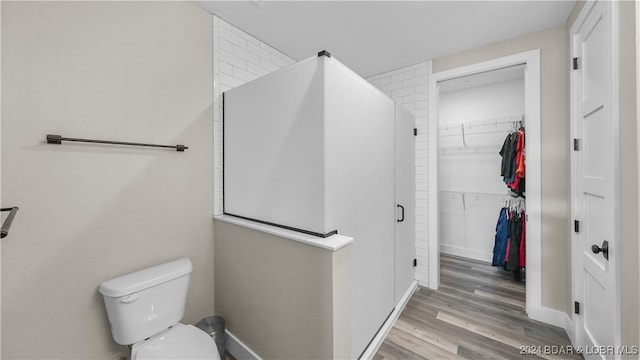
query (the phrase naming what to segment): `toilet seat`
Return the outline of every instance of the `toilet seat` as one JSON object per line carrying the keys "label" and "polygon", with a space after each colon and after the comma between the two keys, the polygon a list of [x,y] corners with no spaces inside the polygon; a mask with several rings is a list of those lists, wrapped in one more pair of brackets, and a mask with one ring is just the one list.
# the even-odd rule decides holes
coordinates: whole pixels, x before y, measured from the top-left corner
{"label": "toilet seat", "polygon": [[203,331],[191,325],[186,325],[178,323],[170,328],[144,341],[134,344],[131,351],[131,360],[193,360],[198,359],[205,360],[220,360],[220,358],[217,347],[213,339]]}

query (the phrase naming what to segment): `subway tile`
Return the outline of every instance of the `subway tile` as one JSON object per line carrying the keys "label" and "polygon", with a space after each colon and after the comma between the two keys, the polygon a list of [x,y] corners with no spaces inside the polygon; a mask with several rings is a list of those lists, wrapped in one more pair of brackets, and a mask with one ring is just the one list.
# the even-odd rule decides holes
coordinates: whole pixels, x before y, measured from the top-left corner
{"label": "subway tile", "polygon": [[254,37],[243,30],[237,27],[233,26],[232,31],[234,33],[244,38],[248,42],[252,43],[256,45],[259,45],[259,40]]}
{"label": "subway tile", "polygon": [[225,29],[230,30],[232,29],[232,25],[223,19],[216,16],[214,17],[218,19],[218,26]]}
{"label": "subway tile", "polygon": [[416,273],[428,273],[428,258],[425,258],[416,256],[417,261],[418,265],[415,267]]}
{"label": "subway tile", "polygon": [[392,82],[393,82],[401,81],[413,78],[415,76],[415,72],[413,71],[409,71],[407,72],[403,72],[399,74],[395,75],[392,76]]}
{"label": "subway tile", "polygon": [[219,72],[221,73],[225,73],[231,75],[233,74],[233,66],[225,61],[220,61],[219,64]]}
{"label": "subway tile", "polygon": [[271,62],[275,65],[279,67],[279,68],[283,68],[289,65],[290,64],[288,60],[278,55],[272,54],[271,58]]}
{"label": "subway tile", "polygon": [[277,70],[281,68],[270,61],[271,60],[260,59],[260,61],[259,65],[264,68],[272,72]]}
{"label": "subway tile", "polygon": [[425,75],[422,76],[414,77],[407,79],[403,80],[403,86],[409,87],[410,86],[424,85],[428,85],[428,77]]}
{"label": "subway tile", "polygon": [[415,108],[415,104],[411,103],[405,103],[401,106],[407,110],[411,112],[413,112]]}
{"label": "subway tile", "polygon": [[226,74],[221,73],[223,74],[220,74],[220,79],[221,85],[225,85],[231,88],[233,88],[243,84],[247,81],[243,81],[233,76]]}
{"label": "subway tile", "polygon": [[271,52],[270,52],[266,49],[265,49],[258,45],[251,43],[249,45],[248,43],[247,51],[257,55],[262,59],[271,59]]}
{"label": "subway tile", "polygon": [[[248,62],[252,62],[256,64],[259,64],[260,58],[259,56],[250,52],[244,48],[236,45],[234,45],[233,48],[233,54],[247,61]],[[242,69],[246,70],[246,66]]]}
{"label": "subway tile", "polygon": [[247,40],[243,37],[235,33],[230,30],[223,28],[222,27],[219,31],[220,33],[220,37],[228,41],[237,46],[244,48],[246,48],[247,44]]}
{"label": "subway tile", "polygon": [[272,71],[270,71],[261,66],[252,63],[248,63],[247,71],[260,77],[268,74]]}
{"label": "subway tile", "polygon": [[420,118],[422,120],[428,120],[428,108],[420,108],[422,109],[417,109],[413,112],[416,119]]}
{"label": "subway tile", "polygon": [[247,68],[247,61],[244,59],[238,56],[233,54],[226,51],[220,51],[220,60],[228,63],[233,66],[238,68],[245,69]]}
{"label": "subway tile", "polygon": [[390,92],[394,90],[397,90],[402,88],[402,82],[400,81],[396,82],[394,82],[378,87],[382,92]]}
{"label": "subway tile", "polygon": [[405,87],[395,90],[394,89],[391,93],[393,97],[404,96],[409,95],[413,95],[415,92],[413,87]]}
{"label": "subway tile", "polygon": [[428,258],[428,248],[421,247],[417,247],[417,245],[415,251],[416,249],[415,255],[417,256],[421,256],[427,258]]}
{"label": "subway tile", "polygon": [[417,93],[419,94],[415,94],[404,96],[403,95],[403,100],[405,103],[412,102],[416,103],[416,109],[419,108],[417,105],[418,102],[426,102],[427,100],[427,94],[425,93]]}
{"label": "subway tile", "polygon": [[428,200],[424,199],[416,199],[415,204],[416,202],[416,207],[422,207],[427,208],[429,207]]}
{"label": "subway tile", "polygon": [[223,38],[219,38],[218,44],[219,44],[218,50],[224,50],[230,53],[232,53],[233,49],[233,44],[229,41]]}
{"label": "subway tile", "polygon": [[424,101],[417,101],[416,104],[416,109],[421,109],[428,108],[428,101],[426,100]]}
{"label": "subway tile", "polygon": [[239,79],[243,80],[243,82],[249,82],[256,79],[259,76],[242,69],[233,67],[233,76]]}
{"label": "subway tile", "polygon": [[[428,150],[428,141],[416,141],[415,148],[417,150]],[[422,136],[421,135],[419,132],[418,137]]]}
{"label": "subway tile", "polygon": [[416,74],[417,76],[424,75],[429,75],[431,72],[432,63],[433,62],[429,61],[428,62],[424,64],[426,65],[417,69],[416,70]]}
{"label": "subway tile", "polygon": [[[416,190],[415,193],[416,198],[419,199],[427,199],[428,197],[428,191],[418,190]],[[417,166],[416,169],[416,174],[420,174],[423,175],[428,173],[428,171],[426,169],[428,169],[428,166]],[[422,169],[425,169],[423,172],[418,172]]]}
{"label": "subway tile", "polygon": [[428,157],[428,150],[418,150],[420,151],[416,151],[416,158],[424,157]]}
{"label": "subway tile", "polygon": [[425,224],[420,223],[416,223],[415,226],[416,231],[419,231],[428,233],[428,226]]}
{"label": "subway tile", "polygon": [[415,93],[428,93],[428,84],[424,84],[420,85],[416,85],[415,88]]}

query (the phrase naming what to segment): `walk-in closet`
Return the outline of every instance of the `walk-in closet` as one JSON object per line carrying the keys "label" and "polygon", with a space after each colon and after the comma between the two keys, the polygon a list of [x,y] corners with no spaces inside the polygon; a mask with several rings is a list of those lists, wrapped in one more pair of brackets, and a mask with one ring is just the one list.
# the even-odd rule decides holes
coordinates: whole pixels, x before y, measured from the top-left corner
{"label": "walk-in closet", "polygon": [[439,171],[438,175],[440,247],[440,253],[486,262],[510,272],[516,280],[524,280],[526,241],[526,160],[525,65],[518,65],[443,81],[439,85],[438,109],[439,113],[438,135]]}

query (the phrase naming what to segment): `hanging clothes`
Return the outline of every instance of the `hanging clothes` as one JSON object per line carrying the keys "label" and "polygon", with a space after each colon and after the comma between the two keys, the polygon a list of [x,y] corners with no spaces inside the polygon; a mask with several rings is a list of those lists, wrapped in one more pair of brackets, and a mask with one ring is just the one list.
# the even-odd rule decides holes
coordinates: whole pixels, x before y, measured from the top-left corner
{"label": "hanging clothes", "polygon": [[506,183],[513,181],[513,177],[515,173],[515,158],[517,154],[517,150],[518,134],[513,132],[508,134],[499,153],[502,157],[501,171],[501,175]]}
{"label": "hanging clothes", "polygon": [[521,214],[519,214],[514,211],[511,215],[509,222],[509,246],[507,262],[506,269],[512,271],[517,269],[521,266],[519,264],[520,258],[520,246],[522,235],[522,221]]}
{"label": "hanging clothes", "polygon": [[524,196],[525,188],[525,132],[524,129],[517,130],[508,134],[499,153],[502,157],[501,170],[501,174],[503,180],[512,191],[520,196]]}
{"label": "hanging clothes", "polygon": [[500,211],[497,223],[496,224],[496,231],[493,252],[492,266],[504,267],[506,263],[505,260],[506,247],[508,242],[508,215],[507,217],[508,209],[503,207]]}

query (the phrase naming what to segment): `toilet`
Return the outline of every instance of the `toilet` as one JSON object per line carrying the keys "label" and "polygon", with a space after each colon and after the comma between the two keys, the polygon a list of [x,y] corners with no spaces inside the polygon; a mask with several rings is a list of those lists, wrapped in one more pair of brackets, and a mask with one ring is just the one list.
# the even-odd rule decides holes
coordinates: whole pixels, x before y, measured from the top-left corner
{"label": "toilet", "polygon": [[179,322],[184,315],[187,293],[192,265],[189,259],[184,258],[128,274],[102,283],[98,290],[103,296],[113,338],[116,343],[131,346],[131,360],[164,359],[187,360],[203,359],[212,360],[221,360],[214,340],[205,332],[191,325],[186,325]]}

